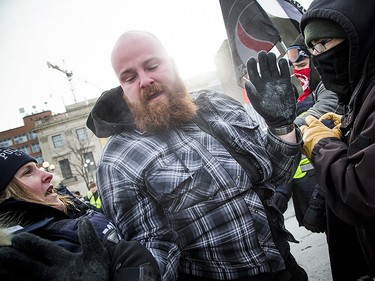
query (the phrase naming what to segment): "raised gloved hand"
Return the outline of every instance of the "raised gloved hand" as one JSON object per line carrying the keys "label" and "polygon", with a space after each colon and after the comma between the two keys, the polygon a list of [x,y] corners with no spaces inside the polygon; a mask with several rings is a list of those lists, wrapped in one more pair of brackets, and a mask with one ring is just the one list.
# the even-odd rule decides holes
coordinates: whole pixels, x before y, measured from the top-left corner
{"label": "raised gloved hand", "polygon": [[35,235],[28,233],[22,233],[14,235],[12,239],[12,246],[0,247],[0,280],[17,281],[24,280],[43,281],[51,280],[58,281],[109,281],[109,259],[107,251],[102,245],[91,223],[88,219],[84,218],[79,221],[79,236],[83,252],[77,253],[70,252],[48,240],[43,239]]}
{"label": "raised gloved hand", "polygon": [[295,89],[292,84],[291,81],[289,68],[287,60],[283,58],[278,61],[278,66],[276,62],[276,57],[274,53],[268,53],[261,51],[258,55],[260,74],[258,73],[256,60],[253,57],[248,60],[247,65],[247,69],[250,81],[245,83],[245,87],[250,101],[255,109],[264,119],[270,129],[277,128],[291,127],[293,130],[293,123],[296,117],[296,98]]}
{"label": "raised gloved hand", "polygon": [[[319,120],[312,116],[311,115],[306,117],[306,125],[304,125],[300,128],[303,136],[303,152],[310,160],[311,158],[312,150],[318,142],[322,139],[331,137],[341,139],[342,135],[340,128],[341,122],[340,124],[341,119],[340,115],[332,113],[328,113],[323,115]],[[333,120],[333,129],[329,128],[322,123],[323,120]]]}
{"label": "raised gloved hand", "polygon": [[275,204],[282,213],[283,213],[287,210],[288,204],[288,199],[286,195],[284,193],[280,192],[275,192],[272,199]]}
{"label": "raised gloved hand", "polygon": [[309,206],[304,216],[303,223],[306,229],[316,233],[324,232],[326,229],[326,211],[325,198],[321,195],[314,195],[310,198],[309,202]]}

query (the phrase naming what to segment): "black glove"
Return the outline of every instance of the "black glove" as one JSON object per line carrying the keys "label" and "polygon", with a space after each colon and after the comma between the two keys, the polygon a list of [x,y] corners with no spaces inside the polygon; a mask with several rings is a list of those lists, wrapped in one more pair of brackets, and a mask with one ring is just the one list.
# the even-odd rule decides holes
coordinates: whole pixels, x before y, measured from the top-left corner
{"label": "black glove", "polygon": [[59,281],[67,280],[70,281],[109,281],[109,259],[107,251],[102,245],[91,223],[88,219],[84,218],[79,221],[79,237],[83,251],[79,253],[74,253],[70,252],[48,240],[43,239],[35,235],[28,233],[22,233],[14,235],[12,239],[12,246],[6,247],[0,247],[0,280],[17,281],[23,280],[44,281],[50,280]]}
{"label": "black glove", "polygon": [[111,280],[116,281],[124,280],[129,281],[156,281],[161,280],[160,270],[157,262],[149,250],[144,247],[140,242],[134,240],[132,241],[121,240],[118,244],[107,248],[110,253],[111,259],[110,271],[111,273]]}
{"label": "black glove", "polygon": [[313,232],[318,233],[324,232],[326,229],[326,208],[325,199],[321,194],[315,195],[313,194],[309,201],[309,206],[304,216],[303,222],[306,229],[307,229]]}
{"label": "black glove", "polygon": [[275,192],[275,193],[272,199],[275,204],[282,213],[283,213],[287,210],[288,204],[288,199],[286,195],[284,193],[280,192]]}
{"label": "black glove", "polygon": [[245,84],[247,94],[251,103],[257,112],[262,116],[269,127],[284,127],[282,126],[293,124],[296,117],[296,99],[295,90],[292,84],[287,60],[283,58],[278,61],[280,72],[279,71],[276,62],[276,57],[274,53],[267,53],[262,51],[258,53],[260,73],[258,73],[256,60],[253,57],[248,60],[247,65],[247,70],[251,83],[247,81]]}

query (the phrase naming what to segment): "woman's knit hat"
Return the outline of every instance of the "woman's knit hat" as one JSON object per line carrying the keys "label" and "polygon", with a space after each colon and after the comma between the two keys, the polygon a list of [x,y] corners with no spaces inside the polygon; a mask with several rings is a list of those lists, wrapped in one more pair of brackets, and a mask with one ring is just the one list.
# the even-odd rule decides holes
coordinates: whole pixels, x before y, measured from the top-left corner
{"label": "woman's knit hat", "polygon": [[3,192],[9,183],[20,168],[27,163],[32,162],[38,163],[34,158],[22,151],[14,148],[6,147],[8,148],[0,148],[0,193]]}
{"label": "woman's knit hat", "polygon": [[328,19],[312,18],[307,24],[303,31],[305,42],[308,47],[312,47],[311,41],[324,38],[348,38],[343,28],[333,21]]}

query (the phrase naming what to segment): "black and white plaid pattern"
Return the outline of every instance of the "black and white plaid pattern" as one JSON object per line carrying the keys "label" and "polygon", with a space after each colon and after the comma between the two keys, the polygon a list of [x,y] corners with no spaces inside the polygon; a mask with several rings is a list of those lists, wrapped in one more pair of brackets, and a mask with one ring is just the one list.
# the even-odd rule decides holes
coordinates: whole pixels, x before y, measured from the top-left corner
{"label": "black and white plaid pattern", "polygon": [[286,144],[272,135],[264,135],[256,124],[237,101],[214,92],[198,92],[196,96],[204,95],[216,108],[205,117],[215,130],[238,151],[246,155],[259,173],[259,177],[255,180],[250,178],[216,139],[200,130],[194,123],[157,135],[133,131],[114,136],[107,143],[98,170],[98,183],[104,210],[117,225],[126,239],[140,240],[152,253],[158,261],[164,280],[175,280],[178,269],[186,273],[216,279],[234,279],[261,273],[280,270],[283,266],[283,262],[272,240],[270,231],[262,203],[251,187],[255,185],[262,188],[273,188],[270,178],[277,184],[287,180],[293,176],[292,165],[298,165],[299,145]]}

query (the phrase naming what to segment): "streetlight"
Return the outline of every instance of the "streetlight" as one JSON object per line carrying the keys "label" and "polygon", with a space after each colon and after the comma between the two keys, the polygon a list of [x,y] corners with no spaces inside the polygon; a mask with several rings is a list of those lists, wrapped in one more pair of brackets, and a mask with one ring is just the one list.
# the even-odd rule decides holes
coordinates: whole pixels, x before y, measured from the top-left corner
{"label": "streetlight", "polygon": [[50,172],[53,172],[55,168],[55,165],[54,164],[50,164],[48,161],[44,161],[42,164],[42,165],[43,166],[38,169],[43,170]]}
{"label": "streetlight", "polygon": [[[92,172],[93,167],[95,163],[89,159],[86,159],[84,163],[84,166],[87,174],[89,171],[91,176],[92,181],[94,181],[93,175]],[[89,166],[91,166],[90,168],[89,170]]]}

